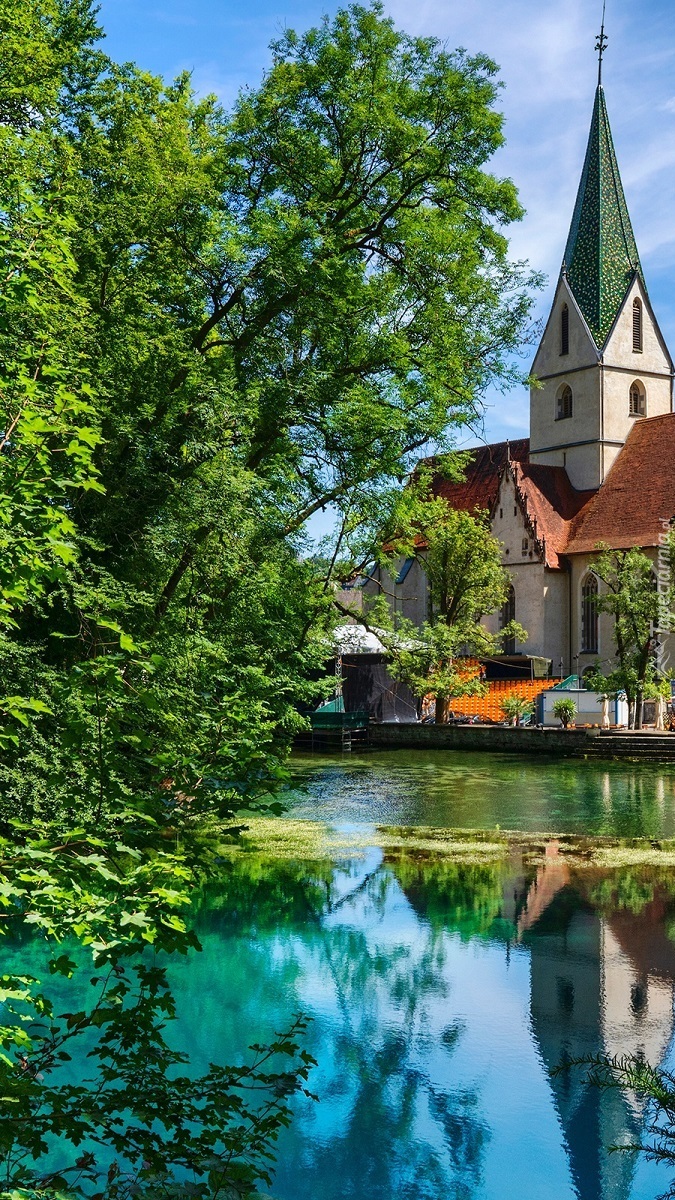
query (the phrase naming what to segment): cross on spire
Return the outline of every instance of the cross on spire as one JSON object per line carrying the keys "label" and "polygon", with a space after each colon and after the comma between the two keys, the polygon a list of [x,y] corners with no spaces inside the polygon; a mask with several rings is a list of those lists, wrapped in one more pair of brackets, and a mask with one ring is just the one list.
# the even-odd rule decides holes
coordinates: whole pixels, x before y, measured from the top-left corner
{"label": "cross on spire", "polygon": [[603,55],[607,45],[608,40],[604,32],[605,8],[606,0],[603,0],[603,7],[601,29],[600,33],[597,37],[596,41],[595,48],[598,53],[598,86],[601,86],[602,80],[602,63]]}

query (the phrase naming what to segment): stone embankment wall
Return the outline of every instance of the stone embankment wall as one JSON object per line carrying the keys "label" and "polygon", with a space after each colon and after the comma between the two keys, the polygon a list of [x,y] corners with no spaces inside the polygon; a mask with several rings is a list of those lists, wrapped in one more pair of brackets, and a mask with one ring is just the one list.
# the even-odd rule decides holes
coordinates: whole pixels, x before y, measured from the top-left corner
{"label": "stone embankment wall", "polygon": [[416,748],[425,749],[446,749],[551,755],[557,757],[574,757],[647,759],[653,761],[675,761],[675,735],[647,732],[602,734],[599,730],[540,728],[434,725],[415,723],[393,723],[371,724],[369,730],[369,745],[375,749]]}

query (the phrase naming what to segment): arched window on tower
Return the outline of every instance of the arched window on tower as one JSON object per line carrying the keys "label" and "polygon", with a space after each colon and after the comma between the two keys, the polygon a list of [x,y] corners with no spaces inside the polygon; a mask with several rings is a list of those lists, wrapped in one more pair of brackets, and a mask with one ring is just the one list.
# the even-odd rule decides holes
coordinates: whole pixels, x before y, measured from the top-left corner
{"label": "arched window on tower", "polygon": [[643,346],[643,339],[642,318],[643,312],[641,299],[635,297],[633,304],[633,352],[642,352]]}
{"label": "arched window on tower", "polygon": [[569,354],[569,311],[568,306],[565,302],[561,310],[561,355],[565,355]]}
{"label": "arched window on tower", "polygon": [[[500,628],[503,629],[511,622],[516,620],[516,616],[515,592],[512,584],[510,584],[506,598],[502,606],[500,616]],[[503,644],[503,653],[508,654],[515,654],[516,650],[516,643],[515,638],[508,638]]]}
{"label": "arched window on tower", "polygon": [[556,420],[571,418],[573,414],[573,396],[572,391],[569,385],[565,384],[560,389],[557,396],[556,405]]}
{"label": "arched window on tower", "polygon": [[639,380],[635,380],[630,386],[629,395],[629,415],[633,417],[644,417],[646,414],[646,395],[645,388]]}
{"label": "arched window on tower", "polygon": [[581,595],[581,652],[598,653],[598,611],[597,607],[598,585],[597,577],[591,572],[585,578],[582,584]]}

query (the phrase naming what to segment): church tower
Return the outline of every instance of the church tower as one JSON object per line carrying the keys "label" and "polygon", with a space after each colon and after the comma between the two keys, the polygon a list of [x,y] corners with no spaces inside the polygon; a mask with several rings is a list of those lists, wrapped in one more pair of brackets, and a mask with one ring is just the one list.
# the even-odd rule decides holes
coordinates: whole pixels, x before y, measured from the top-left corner
{"label": "church tower", "polygon": [[565,467],[573,487],[579,490],[599,488],[637,419],[671,413],[673,363],[654,316],[648,296],[618,168],[602,85],[599,79],[583,169],[553,305],[531,370],[539,384],[530,391],[530,462]]}

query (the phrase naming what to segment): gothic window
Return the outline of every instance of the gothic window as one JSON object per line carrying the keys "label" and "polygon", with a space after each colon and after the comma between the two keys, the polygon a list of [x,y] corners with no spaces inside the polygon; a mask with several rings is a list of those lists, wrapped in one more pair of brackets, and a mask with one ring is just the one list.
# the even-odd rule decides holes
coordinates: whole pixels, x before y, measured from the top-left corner
{"label": "gothic window", "polygon": [[[510,622],[515,621],[516,610],[515,601],[515,592],[512,584],[510,584],[506,598],[501,608],[500,621],[500,628],[505,628]],[[509,638],[503,644],[503,652],[506,654],[515,654],[516,650],[516,645],[515,638]]]}
{"label": "gothic window", "polygon": [[642,304],[639,298],[635,298],[633,305],[633,352],[641,352],[643,348],[642,321]]}
{"label": "gothic window", "polygon": [[567,355],[569,352],[569,310],[567,304],[564,304],[561,311],[561,355]]}
{"label": "gothic window", "polygon": [[529,547],[529,538],[522,538],[522,554],[525,555],[528,553]]}
{"label": "gothic window", "polygon": [[598,612],[597,608],[598,582],[595,574],[589,573],[582,584],[581,599],[581,652],[598,653]]}
{"label": "gothic window", "polygon": [[646,397],[645,390],[642,384],[636,380],[630,385],[629,400],[629,415],[635,417],[641,417],[646,415]]}
{"label": "gothic window", "polygon": [[567,385],[563,385],[558,394],[556,404],[556,420],[571,418],[573,414],[573,396],[571,388]]}

